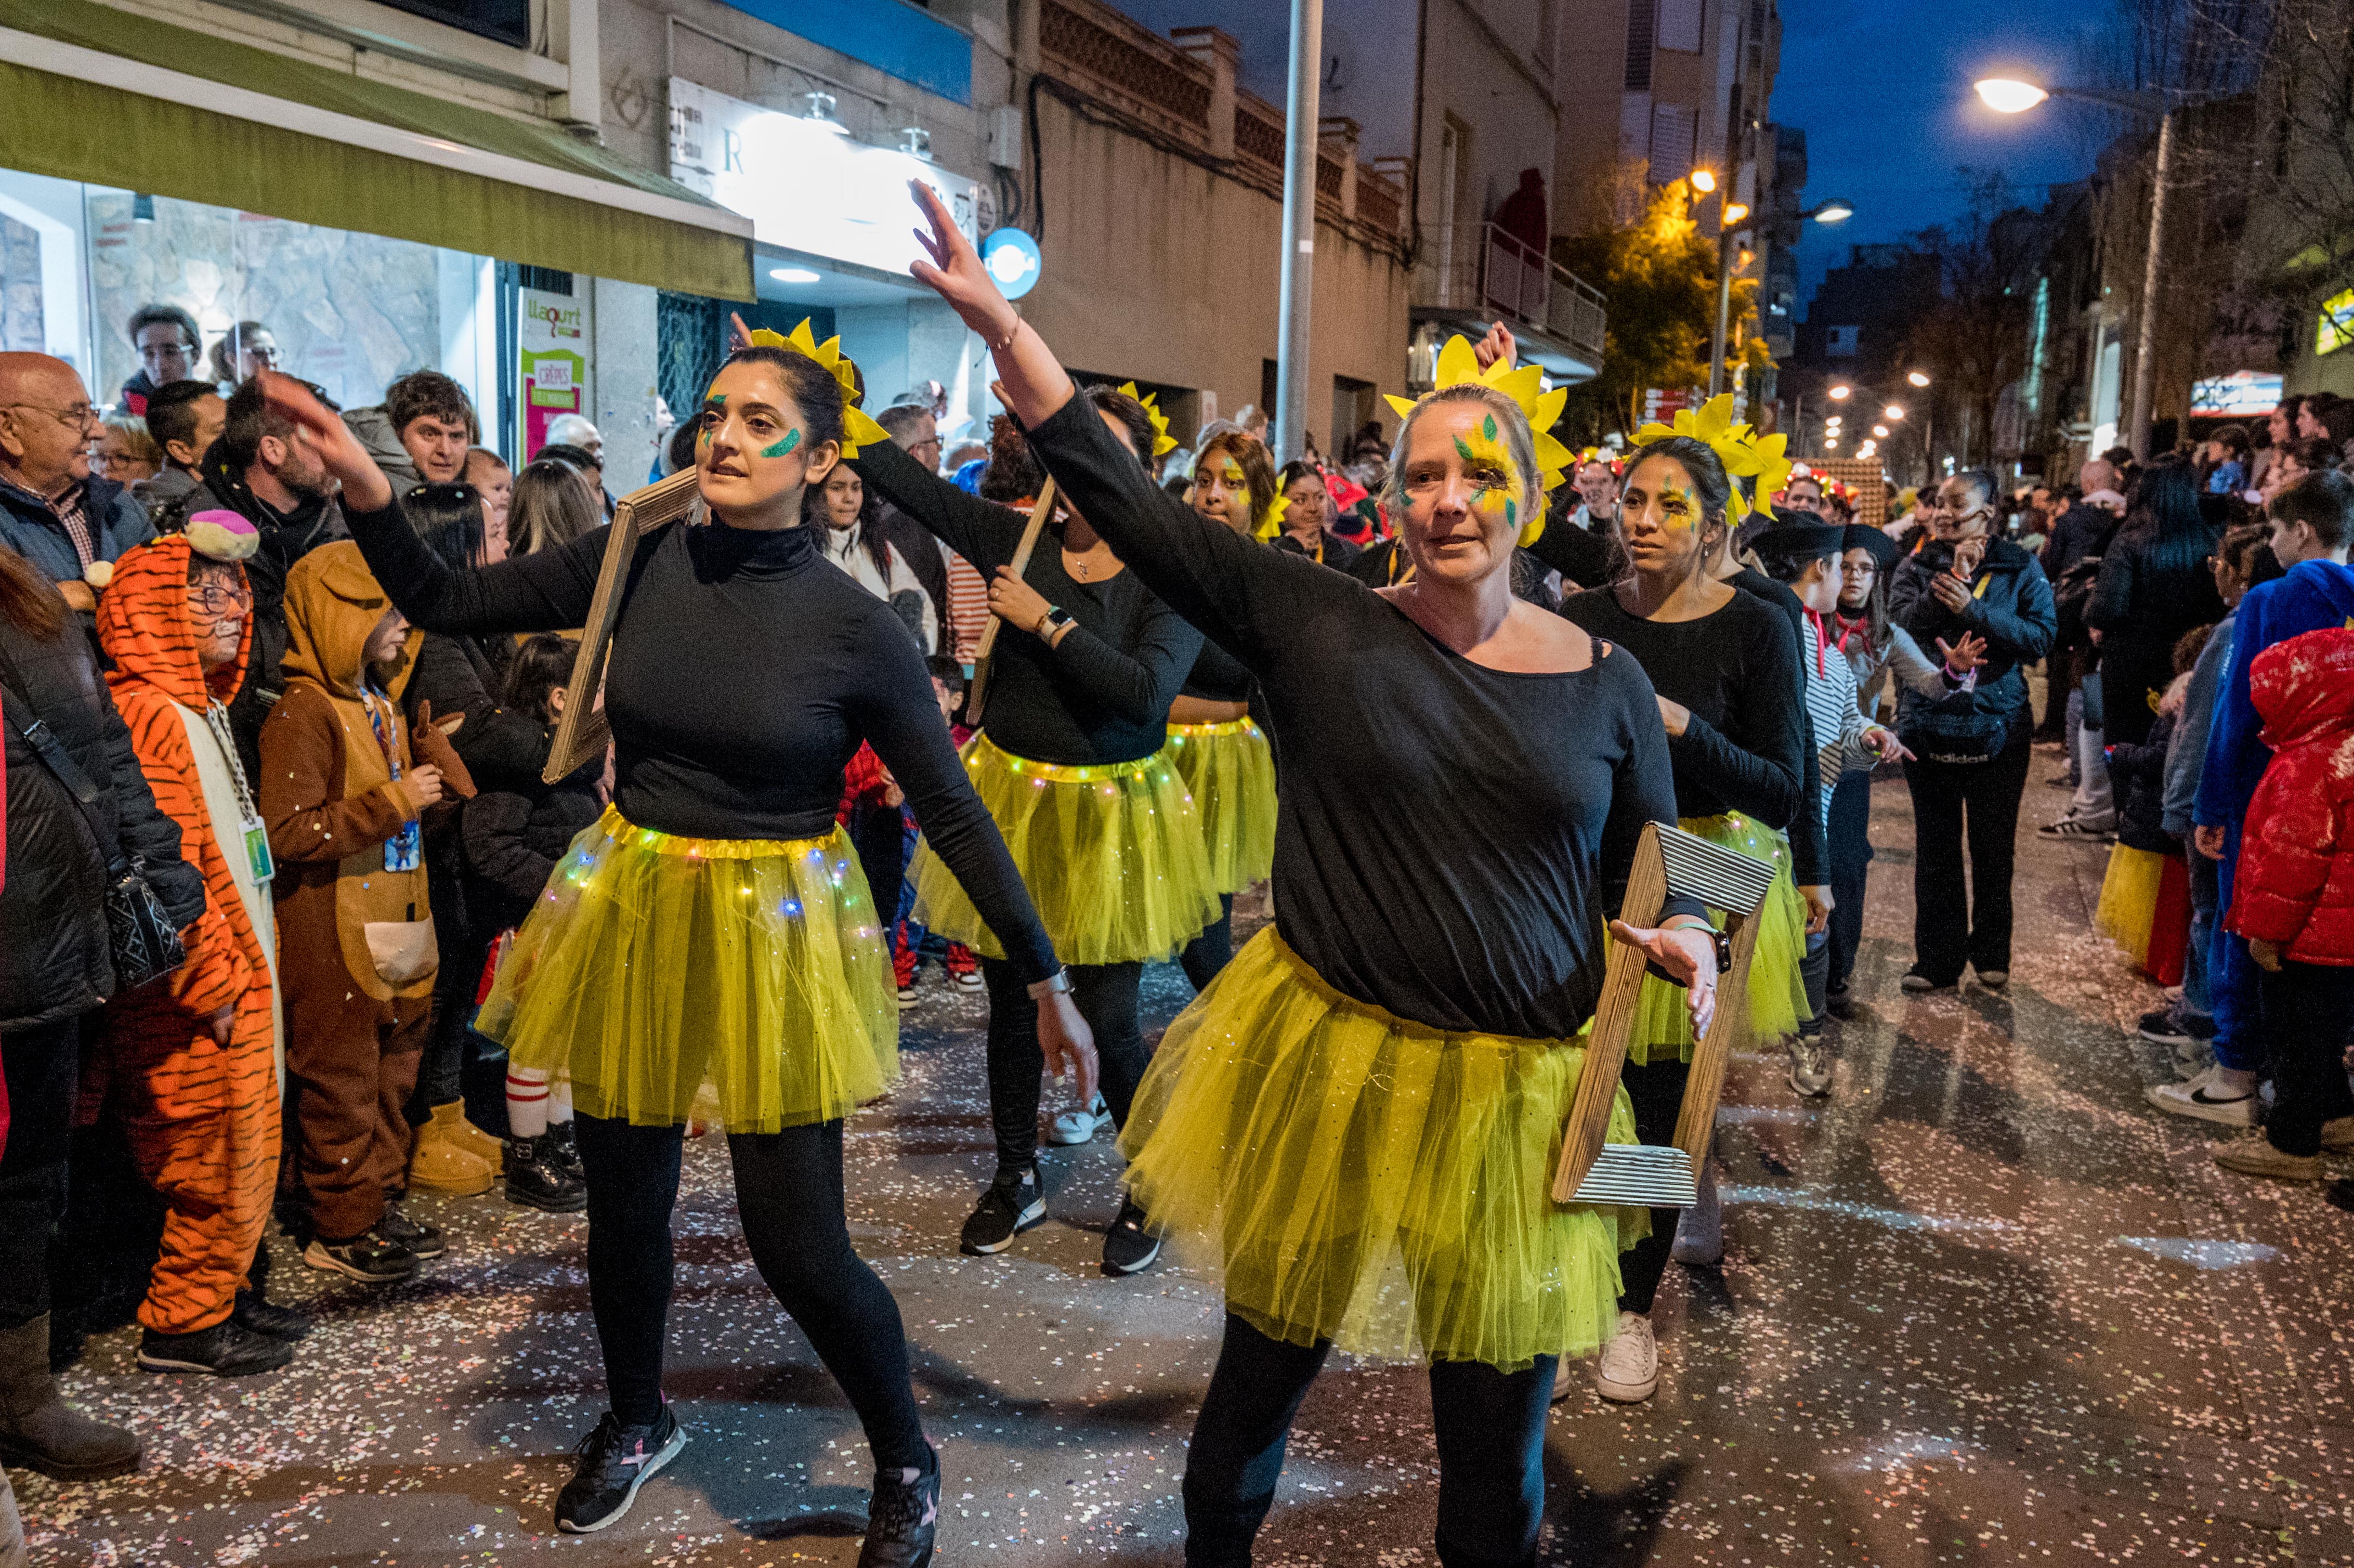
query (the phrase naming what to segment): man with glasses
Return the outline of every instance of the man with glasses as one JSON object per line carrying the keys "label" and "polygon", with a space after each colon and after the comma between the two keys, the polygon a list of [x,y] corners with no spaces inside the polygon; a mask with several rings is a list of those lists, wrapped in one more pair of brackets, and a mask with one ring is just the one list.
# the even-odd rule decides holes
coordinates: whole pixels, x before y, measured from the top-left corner
{"label": "man with glasses", "polygon": [[0,353],[0,545],[14,549],[58,585],[69,605],[87,617],[96,610],[95,587],[101,586],[122,552],[154,535],[144,512],[122,486],[90,473],[88,448],[100,419],[78,375],[66,362],[39,353]]}
{"label": "man with glasses", "polygon": [[[949,602],[949,550],[928,530],[886,501],[878,503],[878,514],[885,540],[896,555],[903,558],[928,595],[933,610],[935,644],[945,652],[955,646],[947,611]],[[881,411],[877,418],[899,447],[931,472],[939,471],[942,446],[935,411],[920,392],[909,392]]]}
{"label": "man with glasses", "polygon": [[136,310],[130,319],[126,329],[142,367],[122,385],[120,399],[126,412],[145,417],[148,399],[159,387],[196,376],[201,336],[196,322],[187,311],[176,305],[148,303]]}

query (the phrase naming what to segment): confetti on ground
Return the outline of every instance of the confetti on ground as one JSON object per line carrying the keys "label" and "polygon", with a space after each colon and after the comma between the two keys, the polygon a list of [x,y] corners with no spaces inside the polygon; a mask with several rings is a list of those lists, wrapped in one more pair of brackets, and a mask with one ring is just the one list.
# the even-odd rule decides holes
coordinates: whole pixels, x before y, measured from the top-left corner
{"label": "confetti on ground", "polygon": [[[2130,1033],[2157,996],[2088,928],[2105,852],[2032,837],[2062,797],[2031,786],[2017,895],[2021,927],[2009,990],[1907,998],[1896,984],[1911,957],[1909,817],[1901,783],[1876,791],[1877,873],[1834,1097],[1798,1102],[1769,1053],[1736,1063],[1721,1140],[1728,1200],[1723,1267],[1672,1270],[1659,1306],[1664,1376],[1649,1405],[1607,1406],[1581,1381],[1552,1422],[1548,1564],[2354,1563],[2354,1368],[2345,1320],[2354,1296],[2354,1222],[2304,1189],[2224,1176],[2206,1158],[2220,1133],[2147,1110],[2141,1089],[2168,1075],[2165,1051]],[[721,1139],[691,1145],[680,1208],[669,1387],[694,1440],[619,1526],[593,1538],[556,1537],[548,1508],[603,1400],[583,1269],[584,1222],[508,1209],[494,1196],[416,1204],[452,1234],[453,1252],[414,1284],[377,1296],[303,1270],[279,1239],[277,1281],[324,1319],[286,1373],[230,1383],[144,1377],[134,1369],[135,1330],[102,1335],[65,1381],[82,1405],[147,1437],[146,1470],[119,1482],[68,1488],[15,1472],[37,1564],[117,1567],[521,1564],[851,1564],[871,1466],[843,1397],[753,1273],[737,1233]],[[1123,1282],[1096,1269],[1119,1179],[1109,1138],[1054,1158],[1049,1222],[994,1260],[960,1257],[955,1234],[990,1169],[980,1006],[928,973],[907,1025],[906,1083],[850,1126],[852,1231],[901,1303],[928,1427],[944,1452],[942,1563],[1179,1563],[1185,1443],[1222,1320],[1214,1291],[1168,1265]],[[1426,1382],[1417,1368],[1335,1362],[1304,1406],[1262,1564],[1430,1565],[1437,1484]],[[1145,1003],[1156,1028],[1191,995],[1178,971],[1152,969]]]}

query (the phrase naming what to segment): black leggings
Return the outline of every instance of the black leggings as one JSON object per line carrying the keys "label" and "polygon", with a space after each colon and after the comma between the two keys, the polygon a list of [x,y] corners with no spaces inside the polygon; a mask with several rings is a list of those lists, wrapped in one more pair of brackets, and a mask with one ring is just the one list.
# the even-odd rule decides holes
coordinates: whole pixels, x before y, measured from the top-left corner
{"label": "black leggings", "polygon": [[1873,853],[1869,834],[1872,806],[1872,773],[1861,769],[1843,774],[1834,789],[1828,814],[1827,841],[1829,885],[1835,903],[1829,925],[1829,959],[1826,988],[1833,993],[1848,989],[1862,935],[1869,868]]}
{"label": "black leggings", "polygon": [[[1437,1559],[1449,1568],[1513,1568],[1534,1563],[1544,1495],[1543,1445],[1557,1358],[1542,1355],[1529,1367],[1510,1374],[1479,1362],[1433,1361],[1428,1373],[1440,1477],[1437,1532]],[[1271,1339],[1232,1313],[1226,1317],[1221,1353],[1194,1427],[1182,1484],[1188,1568],[1248,1568],[1254,1538],[1270,1509],[1296,1413],[1331,1350],[1328,1342],[1304,1347]]]}
{"label": "black leggings", "polygon": [[[1036,1003],[1028,994],[1026,982],[1009,962],[983,958],[980,962],[991,1001],[987,1046],[992,1118],[1001,1167],[1026,1165],[1035,1161],[1044,1057],[1036,1038]],[[1143,965],[1134,961],[1099,966],[1068,965],[1075,1003],[1093,1033],[1100,1066],[1101,1090],[1117,1126],[1123,1126],[1148,1060],[1139,1019],[1139,992]]]}
{"label": "black leggings", "polygon": [[[903,1323],[894,1298],[850,1244],[843,1211],[843,1123],[838,1120],[766,1134],[731,1134],[728,1140],[743,1234],[762,1278],[809,1340],[857,1412],[878,1468],[927,1467],[930,1462],[912,1388]],[[672,1214],[680,1179],[684,1128],[643,1126],[579,1114],[575,1133],[587,1176],[590,1298],[615,1415],[625,1425],[646,1425],[659,1418],[667,1312],[673,1284]]]}
{"label": "black leggings", "polygon": [[1222,916],[1198,934],[1181,952],[1179,961],[1197,993],[1205,988],[1233,958],[1232,916],[1234,895],[1221,895]]}
{"label": "black leggings", "polygon": [[[1629,1097],[1638,1139],[1648,1145],[1663,1145],[1672,1142],[1689,1075],[1689,1065],[1670,1055],[1648,1065],[1625,1065],[1620,1079]],[[1650,1234],[1621,1255],[1622,1288],[1620,1308],[1648,1316],[1670,1259],[1676,1228],[1682,1211],[1676,1208],[1652,1208]]]}

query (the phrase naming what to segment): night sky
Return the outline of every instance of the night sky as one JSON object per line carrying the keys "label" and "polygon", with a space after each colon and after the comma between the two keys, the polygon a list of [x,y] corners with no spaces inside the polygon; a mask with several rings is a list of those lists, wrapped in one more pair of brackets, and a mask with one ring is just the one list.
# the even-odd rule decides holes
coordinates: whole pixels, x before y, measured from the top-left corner
{"label": "night sky", "polygon": [[1853,202],[1857,215],[1836,228],[1812,223],[1800,250],[1802,310],[1828,267],[1844,263],[1851,244],[1889,241],[1950,217],[1966,205],[1956,166],[1999,167],[2013,180],[2017,202],[2040,207],[2046,184],[2084,177],[2113,128],[2100,113],[2050,102],[2020,116],[1999,116],[1984,108],[1968,84],[1984,75],[2026,74],[2047,84],[2086,79],[2107,7],[2084,6],[2078,20],[2043,0],[1779,0],[1783,28],[1780,69],[1770,104],[1773,121],[1806,129],[1808,146],[1808,207],[1837,196]]}

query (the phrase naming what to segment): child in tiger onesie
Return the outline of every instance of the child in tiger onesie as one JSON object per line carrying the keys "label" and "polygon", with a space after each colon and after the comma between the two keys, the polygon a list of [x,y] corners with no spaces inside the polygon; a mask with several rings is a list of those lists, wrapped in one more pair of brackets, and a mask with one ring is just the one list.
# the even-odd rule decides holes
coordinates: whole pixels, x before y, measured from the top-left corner
{"label": "child in tiger onesie", "polygon": [[466,770],[424,704],[412,731],[399,705],[423,635],[408,627],[373,577],[354,542],[345,540],[313,549],[288,573],[285,690],[261,727],[260,802],[278,870],[274,885],[298,1149],[294,1162],[312,1231],[302,1259],[310,1266],[376,1285],[397,1282],[447,1249],[440,1232],[387,1201],[405,1181],[410,1139],[406,1115],[429,1025],[438,957],[421,847],[423,820],[440,817],[474,792]]}
{"label": "child in tiger onesie", "polygon": [[281,1148],[275,946],[266,842],[228,722],[224,700],[239,689],[250,641],[252,597],[239,563],[260,540],[251,524],[233,513],[200,513],[187,529],[136,547],[122,557],[98,610],[98,636],[112,664],[107,678],[158,805],[180,825],[183,858],[203,874],[207,904],[186,964],[169,975],[117,997],[103,1012],[103,1040],[84,1086],[85,1110],[120,1115],[140,1174],[168,1205],[160,1254],[141,1308],[140,1365],[152,1371],[236,1375],[284,1366],[309,1319],[262,1299],[246,1282],[270,1207]]}

